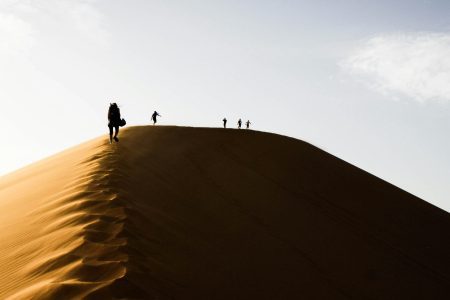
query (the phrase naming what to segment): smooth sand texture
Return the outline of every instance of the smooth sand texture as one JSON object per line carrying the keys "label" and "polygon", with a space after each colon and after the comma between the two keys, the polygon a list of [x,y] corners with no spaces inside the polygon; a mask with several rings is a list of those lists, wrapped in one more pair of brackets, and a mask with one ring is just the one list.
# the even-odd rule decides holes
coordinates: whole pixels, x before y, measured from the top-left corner
{"label": "smooth sand texture", "polygon": [[122,131],[120,143],[111,145],[102,137],[30,166],[0,179],[0,299],[334,299],[450,299],[450,218],[449,214],[393,186],[306,143],[290,138],[253,131],[172,127],[133,127]]}

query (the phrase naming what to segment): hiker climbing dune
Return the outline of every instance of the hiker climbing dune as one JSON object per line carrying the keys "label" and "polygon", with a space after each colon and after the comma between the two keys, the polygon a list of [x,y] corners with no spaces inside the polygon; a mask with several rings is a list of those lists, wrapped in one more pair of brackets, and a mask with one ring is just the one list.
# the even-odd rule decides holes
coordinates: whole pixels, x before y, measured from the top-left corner
{"label": "hiker climbing dune", "polygon": [[[118,136],[119,130],[120,127],[125,125],[127,122],[123,119],[121,119],[121,115],[119,107],[118,107],[117,103],[110,103],[110,105],[108,111],[108,116],[109,138],[111,144],[113,139],[114,139],[114,141],[119,142]],[[113,128],[114,130],[114,137],[113,134]]]}

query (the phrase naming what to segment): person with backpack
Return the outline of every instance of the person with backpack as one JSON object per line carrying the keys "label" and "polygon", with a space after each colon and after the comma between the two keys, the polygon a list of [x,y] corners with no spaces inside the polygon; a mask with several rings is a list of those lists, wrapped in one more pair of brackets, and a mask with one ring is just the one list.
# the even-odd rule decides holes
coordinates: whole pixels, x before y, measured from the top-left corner
{"label": "person with backpack", "polygon": [[242,121],[240,118],[238,121],[238,129],[241,129]]}
{"label": "person with backpack", "polygon": [[246,129],[249,129],[251,122],[248,120],[246,123]]}
{"label": "person with backpack", "polygon": [[155,112],[152,114],[153,125],[155,125],[157,122],[157,116],[161,117],[162,116],[158,114],[157,111],[153,111]]}
{"label": "person with backpack", "polygon": [[[119,141],[118,137],[117,136],[119,132],[119,127],[121,126],[122,122],[121,116],[120,114],[120,110],[117,104],[115,103],[110,103],[110,105],[108,111],[108,124],[109,130],[110,142],[111,144],[113,139],[117,142]],[[113,129],[114,128],[115,129],[115,133],[113,138]]]}

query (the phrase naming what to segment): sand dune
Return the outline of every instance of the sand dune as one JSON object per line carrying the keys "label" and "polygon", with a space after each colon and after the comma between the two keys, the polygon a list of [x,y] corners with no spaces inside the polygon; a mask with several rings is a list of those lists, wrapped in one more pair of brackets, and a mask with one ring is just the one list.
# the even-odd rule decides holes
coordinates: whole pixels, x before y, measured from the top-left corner
{"label": "sand dune", "polygon": [[121,132],[121,143],[110,145],[104,136],[0,178],[0,299],[348,299],[445,299],[450,297],[450,219],[449,214],[408,193],[302,141],[254,131],[172,127],[132,127]]}

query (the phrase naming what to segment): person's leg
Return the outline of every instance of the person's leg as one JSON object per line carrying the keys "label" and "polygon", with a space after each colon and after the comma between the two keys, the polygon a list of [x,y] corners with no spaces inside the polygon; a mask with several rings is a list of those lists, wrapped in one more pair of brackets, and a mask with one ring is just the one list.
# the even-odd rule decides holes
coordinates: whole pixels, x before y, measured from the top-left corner
{"label": "person's leg", "polygon": [[119,128],[119,126],[115,126],[115,132],[114,139],[117,143],[119,141],[118,136],[117,138],[119,131],[120,126]]}
{"label": "person's leg", "polygon": [[108,124],[109,129],[109,133],[110,143],[112,142],[113,128],[113,126],[109,125]]}

